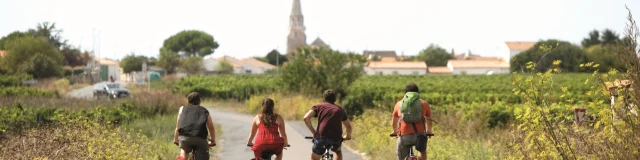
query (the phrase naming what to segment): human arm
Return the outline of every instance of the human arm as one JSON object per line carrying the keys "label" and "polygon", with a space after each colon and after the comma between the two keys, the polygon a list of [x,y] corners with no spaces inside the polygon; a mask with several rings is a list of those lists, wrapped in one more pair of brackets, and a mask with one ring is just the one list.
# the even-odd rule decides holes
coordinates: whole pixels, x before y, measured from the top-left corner
{"label": "human arm", "polygon": [[393,132],[391,133],[393,134],[397,134],[398,125],[400,118],[398,114],[398,112],[397,107],[394,107],[394,110],[392,114],[392,124],[391,124]]}
{"label": "human arm", "polygon": [[347,132],[345,136],[342,138],[345,140],[349,140],[351,139],[352,129],[351,123],[350,120],[346,119],[347,120],[343,120],[342,122],[346,129],[346,133]]}
{"label": "human arm", "polygon": [[422,110],[426,113],[422,114],[424,115],[426,134],[433,134],[432,129],[432,123],[433,121],[431,117],[432,117],[432,113],[430,108],[430,104],[426,103],[428,102],[423,101],[423,107],[426,107]]}
{"label": "human arm", "polygon": [[277,123],[279,123],[279,128],[280,134],[283,139],[285,146],[289,145],[287,136],[285,128],[285,123],[282,117],[280,116],[278,116],[276,124]]}
{"label": "human arm", "polygon": [[259,118],[258,114],[252,121],[252,125],[251,123],[252,128],[250,134],[248,138],[247,145],[250,146],[254,144],[252,143],[257,131],[257,129],[258,127],[256,122]]}
{"label": "human arm", "polygon": [[183,107],[181,106],[179,110],[176,122],[176,126],[174,132],[174,136],[173,143],[176,145],[180,144],[178,143],[178,139],[179,133],[178,134],[179,129],[180,117]]}
{"label": "human arm", "polygon": [[211,140],[209,144],[209,146],[215,146],[216,144],[215,137],[216,137],[215,133],[215,129],[213,124],[211,116],[209,115],[207,118],[207,126],[210,136]]}
{"label": "human arm", "polygon": [[311,120],[312,117],[315,117],[315,113],[316,114],[314,110],[309,110],[304,117],[304,121],[307,127],[312,134],[313,135],[315,136],[316,131],[315,130],[312,125]]}

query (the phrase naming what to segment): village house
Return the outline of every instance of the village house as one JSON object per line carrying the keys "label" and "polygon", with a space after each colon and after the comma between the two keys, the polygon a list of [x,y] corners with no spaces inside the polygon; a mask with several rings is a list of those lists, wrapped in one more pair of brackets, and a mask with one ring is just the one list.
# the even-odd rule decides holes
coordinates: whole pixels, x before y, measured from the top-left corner
{"label": "village house", "polygon": [[447,66],[453,75],[483,75],[502,74],[506,74],[510,73],[510,67],[509,63],[499,58],[490,59],[492,58],[485,58],[487,59],[482,59],[460,60],[448,60]]}
{"label": "village house", "polygon": [[383,58],[392,58],[396,59],[397,57],[397,55],[395,51],[370,51],[367,50],[363,51],[363,57],[364,57],[368,60],[378,61],[379,60]]}
{"label": "village house", "polygon": [[537,42],[528,42],[519,41],[515,42],[505,42],[506,45],[509,49],[509,55],[510,57],[506,60],[509,61],[511,57],[512,58],[520,53],[529,49],[533,47]]}
{"label": "village house", "polygon": [[364,69],[367,75],[425,75],[427,72],[427,67],[426,63],[422,62],[423,61],[418,62],[396,61],[395,57],[384,57],[379,61],[370,61]]}
{"label": "village house", "polygon": [[276,68],[276,66],[270,64],[253,58],[238,59],[234,57],[229,56],[225,56],[220,58],[210,58],[203,60],[203,66],[205,70],[205,74],[217,74],[221,72],[219,69],[220,62],[225,61],[229,63],[233,68],[233,74],[263,74],[267,71]]}

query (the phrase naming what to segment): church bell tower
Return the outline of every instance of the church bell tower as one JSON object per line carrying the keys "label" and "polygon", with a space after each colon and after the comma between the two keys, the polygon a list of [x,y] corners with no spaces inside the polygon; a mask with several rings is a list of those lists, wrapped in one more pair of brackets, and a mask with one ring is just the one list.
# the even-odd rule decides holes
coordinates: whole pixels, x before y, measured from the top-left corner
{"label": "church bell tower", "polygon": [[291,53],[295,53],[297,48],[302,46],[306,46],[306,39],[304,22],[304,18],[302,14],[300,2],[300,0],[293,0],[292,11],[290,17],[290,23],[289,28],[290,30],[289,34],[287,38],[287,49],[286,53],[288,57]]}

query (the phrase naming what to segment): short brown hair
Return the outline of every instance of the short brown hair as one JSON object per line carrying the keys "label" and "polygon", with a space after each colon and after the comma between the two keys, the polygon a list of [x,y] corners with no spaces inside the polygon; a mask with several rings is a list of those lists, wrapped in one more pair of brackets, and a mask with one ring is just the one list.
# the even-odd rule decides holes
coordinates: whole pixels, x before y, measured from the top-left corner
{"label": "short brown hair", "polygon": [[192,93],[189,93],[187,97],[188,101],[189,104],[194,105],[200,105],[201,99],[199,93],[195,92],[190,92]]}
{"label": "short brown hair", "polygon": [[327,102],[331,103],[335,103],[336,99],[336,94],[334,90],[333,89],[329,89],[325,91],[324,91],[323,95],[323,99]]}
{"label": "short brown hair", "polygon": [[405,93],[410,92],[418,92],[419,94],[419,89],[417,85],[416,84],[412,82],[412,83],[407,84],[405,88]]}

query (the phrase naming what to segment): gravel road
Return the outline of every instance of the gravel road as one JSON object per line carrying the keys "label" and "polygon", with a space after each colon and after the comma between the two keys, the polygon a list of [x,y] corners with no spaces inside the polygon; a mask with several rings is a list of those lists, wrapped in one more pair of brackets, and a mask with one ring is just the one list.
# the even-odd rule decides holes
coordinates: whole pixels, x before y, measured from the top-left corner
{"label": "gravel road", "polygon": [[75,90],[74,90],[66,94],[66,97],[81,98],[89,99],[93,98],[93,85],[85,87]]}
{"label": "gravel road", "polygon": [[[223,133],[219,143],[221,148],[219,151],[218,158],[222,160],[247,160],[253,158],[253,153],[248,146],[246,148],[246,141],[251,129],[250,125],[254,116],[228,111],[210,108],[208,108],[215,123],[221,126]],[[312,143],[303,137],[310,134],[302,122],[286,122],[286,129],[291,147],[284,151],[283,160],[293,160],[308,159],[310,158]],[[343,147],[344,159],[347,160],[361,160],[362,158],[358,155],[348,150]]]}

